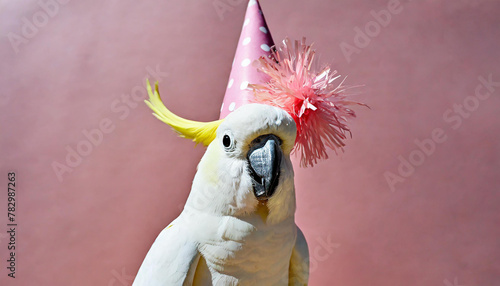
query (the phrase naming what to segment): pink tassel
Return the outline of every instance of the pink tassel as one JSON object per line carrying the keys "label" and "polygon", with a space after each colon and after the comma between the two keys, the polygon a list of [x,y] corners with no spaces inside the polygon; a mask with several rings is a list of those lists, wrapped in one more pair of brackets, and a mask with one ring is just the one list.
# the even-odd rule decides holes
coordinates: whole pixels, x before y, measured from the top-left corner
{"label": "pink tassel", "polygon": [[347,107],[351,105],[367,105],[360,103],[347,101],[344,93],[346,89],[343,83],[345,79],[336,85],[332,83],[341,76],[336,71],[332,71],[328,66],[324,68],[318,73],[311,70],[315,52],[310,45],[305,45],[305,37],[301,42],[295,41],[293,47],[291,42],[287,37],[277,51],[273,48],[272,57],[262,57],[256,62],[258,70],[270,76],[270,80],[265,84],[258,84],[248,85],[254,90],[255,102],[267,104],[279,107],[288,112],[295,120],[297,127],[297,135],[294,151],[301,154],[301,167],[313,166],[320,159],[328,159],[326,147],[335,150],[339,149],[343,151],[344,141],[347,133],[351,134],[346,124],[348,119],[355,117],[355,112]]}

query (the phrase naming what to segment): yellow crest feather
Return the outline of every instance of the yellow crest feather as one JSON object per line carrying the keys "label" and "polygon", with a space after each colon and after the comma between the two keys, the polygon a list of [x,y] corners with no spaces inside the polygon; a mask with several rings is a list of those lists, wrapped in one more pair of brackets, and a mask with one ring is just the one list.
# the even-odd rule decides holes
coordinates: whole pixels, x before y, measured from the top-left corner
{"label": "yellow crest feather", "polygon": [[148,107],[154,111],[153,115],[163,122],[169,125],[182,137],[193,140],[196,144],[201,143],[207,147],[216,137],[216,130],[223,121],[223,119],[210,122],[199,122],[185,119],[176,115],[166,108],[160,98],[158,87],[158,82],[155,83],[155,89],[153,93],[149,81],[147,79],[147,89],[149,96],[149,101],[144,100]]}

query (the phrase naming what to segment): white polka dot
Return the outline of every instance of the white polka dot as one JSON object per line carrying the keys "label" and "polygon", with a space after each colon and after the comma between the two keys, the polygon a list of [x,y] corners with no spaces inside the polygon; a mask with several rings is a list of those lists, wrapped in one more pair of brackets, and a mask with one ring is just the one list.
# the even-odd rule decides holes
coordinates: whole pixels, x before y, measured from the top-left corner
{"label": "white polka dot", "polygon": [[224,103],[222,103],[220,111],[221,113],[224,107]]}
{"label": "white polka dot", "polygon": [[247,58],[248,59],[244,59],[241,63],[241,66],[245,67],[249,65],[251,62],[251,60]]}
{"label": "white polka dot", "polygon": [[231,78],[228,83],[227,88],[227,89],[231,88],[234,82],[234,79]]}
{"label": "white polka dot", "polygon": [[246,37],[243,41],[242,44],[244,45],[248,45],[246,44],[250,43],[251,39],[250,37]]}
{"label": "white polka dot", "polygon": [[248,17],[244,22],[243,26],[245,27],[246,26],[250,23],[250,19]]}
{"label": "white polka dot", "polygon": [[234,111],[236,103],[234,102],[232,102],[229,106],[228,110],[229,108],[229,111]]}
{"label": "white polka dot", "polygon": [[252,0],[249,2],[249,6],[252,6],[258,3],[257,2],[256,0]]}
{"label": "white polka dot", "polygon": [[261,30],[262,32],[267,34],[267,32],[268,32],[266,28],[262,26],[262,27],[259,28],[260,32]]}
{"label": "white polka dot", "polygon": [[248,86],[249,82],[247,81],[245,81],[241,83],[240,88],[241,90],[245,90]]}
{"label": "white polka dot", "polygon": [[271,51],[270,50],[270,48],[267,44],[263,44],[259,47],[261,47],[261,49],[267,52]]}

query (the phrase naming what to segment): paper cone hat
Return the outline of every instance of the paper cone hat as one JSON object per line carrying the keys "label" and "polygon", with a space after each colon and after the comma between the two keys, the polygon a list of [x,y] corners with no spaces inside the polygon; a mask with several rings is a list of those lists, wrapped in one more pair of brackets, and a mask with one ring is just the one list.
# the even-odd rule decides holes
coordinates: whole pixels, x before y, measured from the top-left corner
{"label": "paper cone hat", "polygon": [[271,57],[271,49],[274,45],[274,43],[267,25],[265,19],[258,1],[250,0],[248,5],[241,33],[234,58],[233,64],[221,109],[220,118],[224,118],[230,113],[239,107],[251,101],[253,97],[253,91],[249,88],[248,84],[257,84],[264,83],[270,78],[265,74],[259,71],[252,63],[261,57]]}
{"label": "paper cone hat", "polygon": [[220,113],[220,119],[212,122],[197,122],[179,117],[166,108],[161,101],[157,84],[154,91],[148,84],[149,101],[145,101],[160,120],[168,124],[182,136],[191,139],[195,142],[208,145],[215,139],[217,128],[228,114],[248,103],[256,103],[272,105],[282,109],[292,116],[297,126],[297,135],[293,152],[301,155],[301,166],[313,166],[319,160],[328,158],[327,149],[343,150],[345,140],[350,133],[347,120],[356,116],[349,106],[364,104],[348,100],[345,93],[346,88],[336,71],[325,65],[318,72],[314,68],[315,49],[305,43],[305,38],[300,41],[291,41],[287,38],[276,48],[257,0],[249,0],[247,10]]}

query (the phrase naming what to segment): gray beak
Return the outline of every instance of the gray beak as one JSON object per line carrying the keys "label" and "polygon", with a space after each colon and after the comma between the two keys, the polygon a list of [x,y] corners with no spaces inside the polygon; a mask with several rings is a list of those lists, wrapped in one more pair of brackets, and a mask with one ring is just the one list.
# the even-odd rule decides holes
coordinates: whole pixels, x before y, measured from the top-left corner
{"label": "gray beak", "polygon": [[247,155],[249,166],[250,175],[252,179],[254,194],[258,200],[266,200],[272,196],[278,184],[279,180],[281,159],[282,159],[282,152],[280,146],[281,140],[274,135],[269,134],[267,135],[263,135],[257,138]]}

